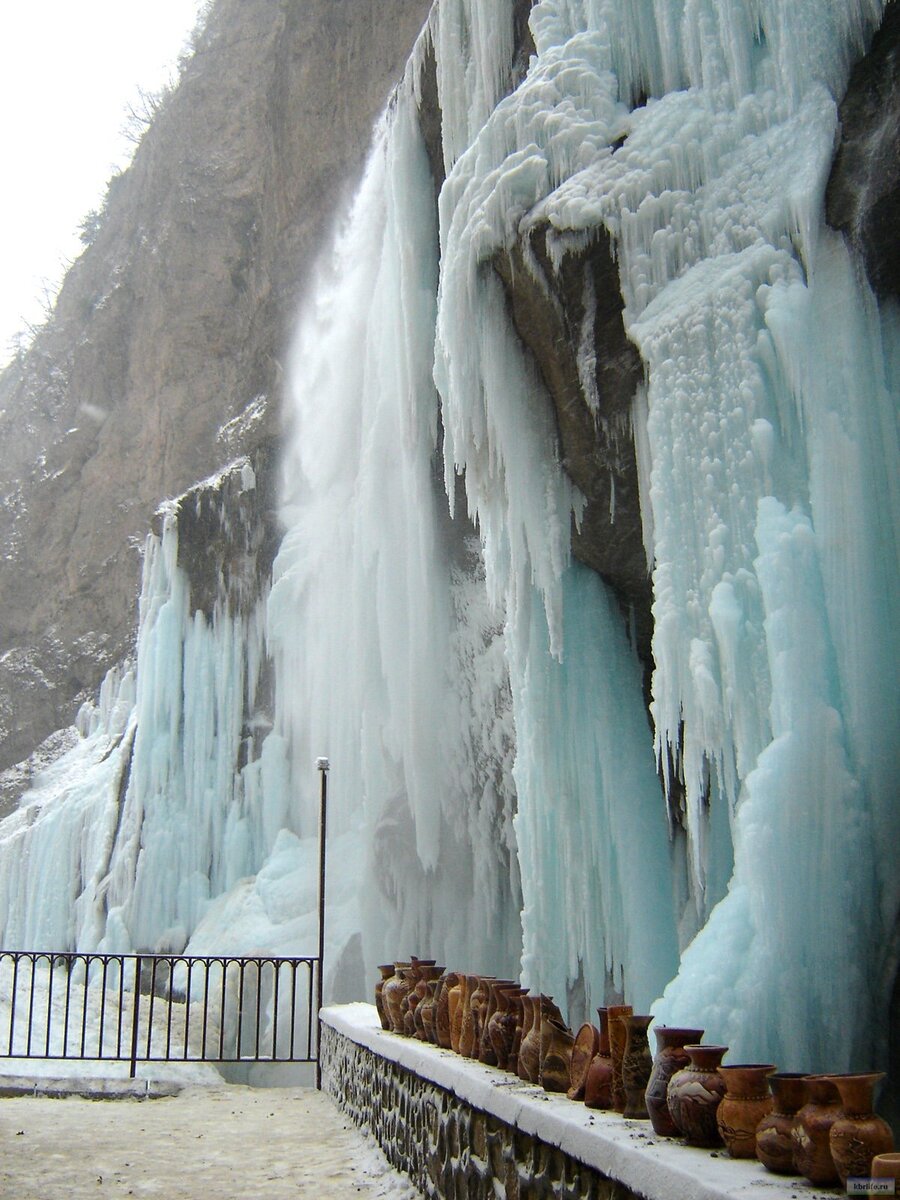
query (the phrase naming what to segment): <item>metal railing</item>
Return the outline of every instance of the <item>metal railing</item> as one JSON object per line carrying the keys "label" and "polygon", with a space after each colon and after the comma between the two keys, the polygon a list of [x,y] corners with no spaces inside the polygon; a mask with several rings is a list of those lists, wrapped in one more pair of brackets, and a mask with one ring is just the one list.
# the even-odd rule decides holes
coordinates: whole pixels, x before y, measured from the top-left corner
{"label": "metal railing", "polygon": [[131,1078],[140,1062],[216,1063],[312,1063],[318,1060],[318,998],[321,994],[321,958],[295,958],[41,952],[0,950],[0,1058],[32,1058],[129,1062]]}

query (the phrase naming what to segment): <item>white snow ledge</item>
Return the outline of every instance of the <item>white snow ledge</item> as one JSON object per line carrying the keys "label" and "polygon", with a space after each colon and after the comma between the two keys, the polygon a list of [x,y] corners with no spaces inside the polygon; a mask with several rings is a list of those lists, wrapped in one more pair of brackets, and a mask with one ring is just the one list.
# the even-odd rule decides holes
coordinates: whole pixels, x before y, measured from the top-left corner
{"label": "white snow ledge", "polygon": [[457,1096],[460,1100],[558,1149],[650,1200],[745,1200],[752,1196],[765,1200],[831,1200],[842,1191],[817,1188],[796,1177],[779,1177],[768,1172],[757,1162],[731,1160],[724,1151],[708,1151],[688,1147],[677,1141],[657,1137],[648,1121],[635,1121],[592,1109],[522,1082],[506,1072],[465,1059],[452,1052],[382,1031],[374,1005],[358,1003],[323,1008],[320,1019],[341,1035]]}

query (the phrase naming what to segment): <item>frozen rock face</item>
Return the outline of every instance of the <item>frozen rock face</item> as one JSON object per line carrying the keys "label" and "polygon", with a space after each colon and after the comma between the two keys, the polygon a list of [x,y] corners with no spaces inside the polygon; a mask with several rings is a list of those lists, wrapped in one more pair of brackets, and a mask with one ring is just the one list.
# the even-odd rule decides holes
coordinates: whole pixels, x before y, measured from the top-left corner
{"label": "frozen rock face", "polygon": [[832,227],[843,230],[863,260],[872,287],[878,296],[900,298],[900,4],[893,0],[865,58],[855,67],[840,107],[841,137],[827,191],[827,218]]}
{"label": "frozen rock face", "polygon": [[178,494],[237,454],[251,452],[278,433],[284,352],[306,275],[361,169],[372,126],[428,13],[427,0],[318,0],[300,5],[284,0],[218,0],[175,94],[167,98],[127,172],[114,179],[93,242],[70,271],[51,319],[30,348],[0,379],[0,495],[0,769],[23,759],[54,730],[71,722],[79,701],[95,692],[105,672],[132,644],[141,566],[137,552],[159,500]]}

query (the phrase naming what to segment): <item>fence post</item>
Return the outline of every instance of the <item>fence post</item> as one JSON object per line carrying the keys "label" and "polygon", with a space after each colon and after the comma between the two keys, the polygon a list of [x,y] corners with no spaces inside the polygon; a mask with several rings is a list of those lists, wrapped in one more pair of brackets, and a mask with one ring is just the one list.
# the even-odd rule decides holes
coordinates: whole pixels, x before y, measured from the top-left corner
{"label": "fence post", "polygon": [[[130,1078],[136,1078],[136,1065],[138,1049],[139,1031],[139,1012],[142,969],[142,960],[139,954],[135,961],[134,997],[131,1046]],[[124,969],[124,957],[122,965]]]}
{"label": "fence post", "polygon": [[326,833],[327,815],[327,775],[330,765],[328,757],[321,757],[316,760],[316,766],[320,773],[319,849],[319,874],[318,919],[319,940],[318,949],[318,970],[316,994],[317,1032],[316,1057],[316,1088],[321,1091],[321,1020],[319,1016],[323,1002],[325,912]]}

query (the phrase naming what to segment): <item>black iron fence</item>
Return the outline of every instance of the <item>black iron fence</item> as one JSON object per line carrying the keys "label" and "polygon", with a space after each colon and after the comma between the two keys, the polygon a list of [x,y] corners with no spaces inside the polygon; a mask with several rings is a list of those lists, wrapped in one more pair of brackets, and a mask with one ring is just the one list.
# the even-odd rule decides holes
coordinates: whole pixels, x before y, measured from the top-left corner
{"label": "black iron fence", "polygon": [[0,1058],[32,1058],[129,1062],[132,1078],[139,1062],[223,1063],[310,1063],[318,1061],[318,1010],[321,993],[321,958],[95,954],[71,952],[0,951]]}

